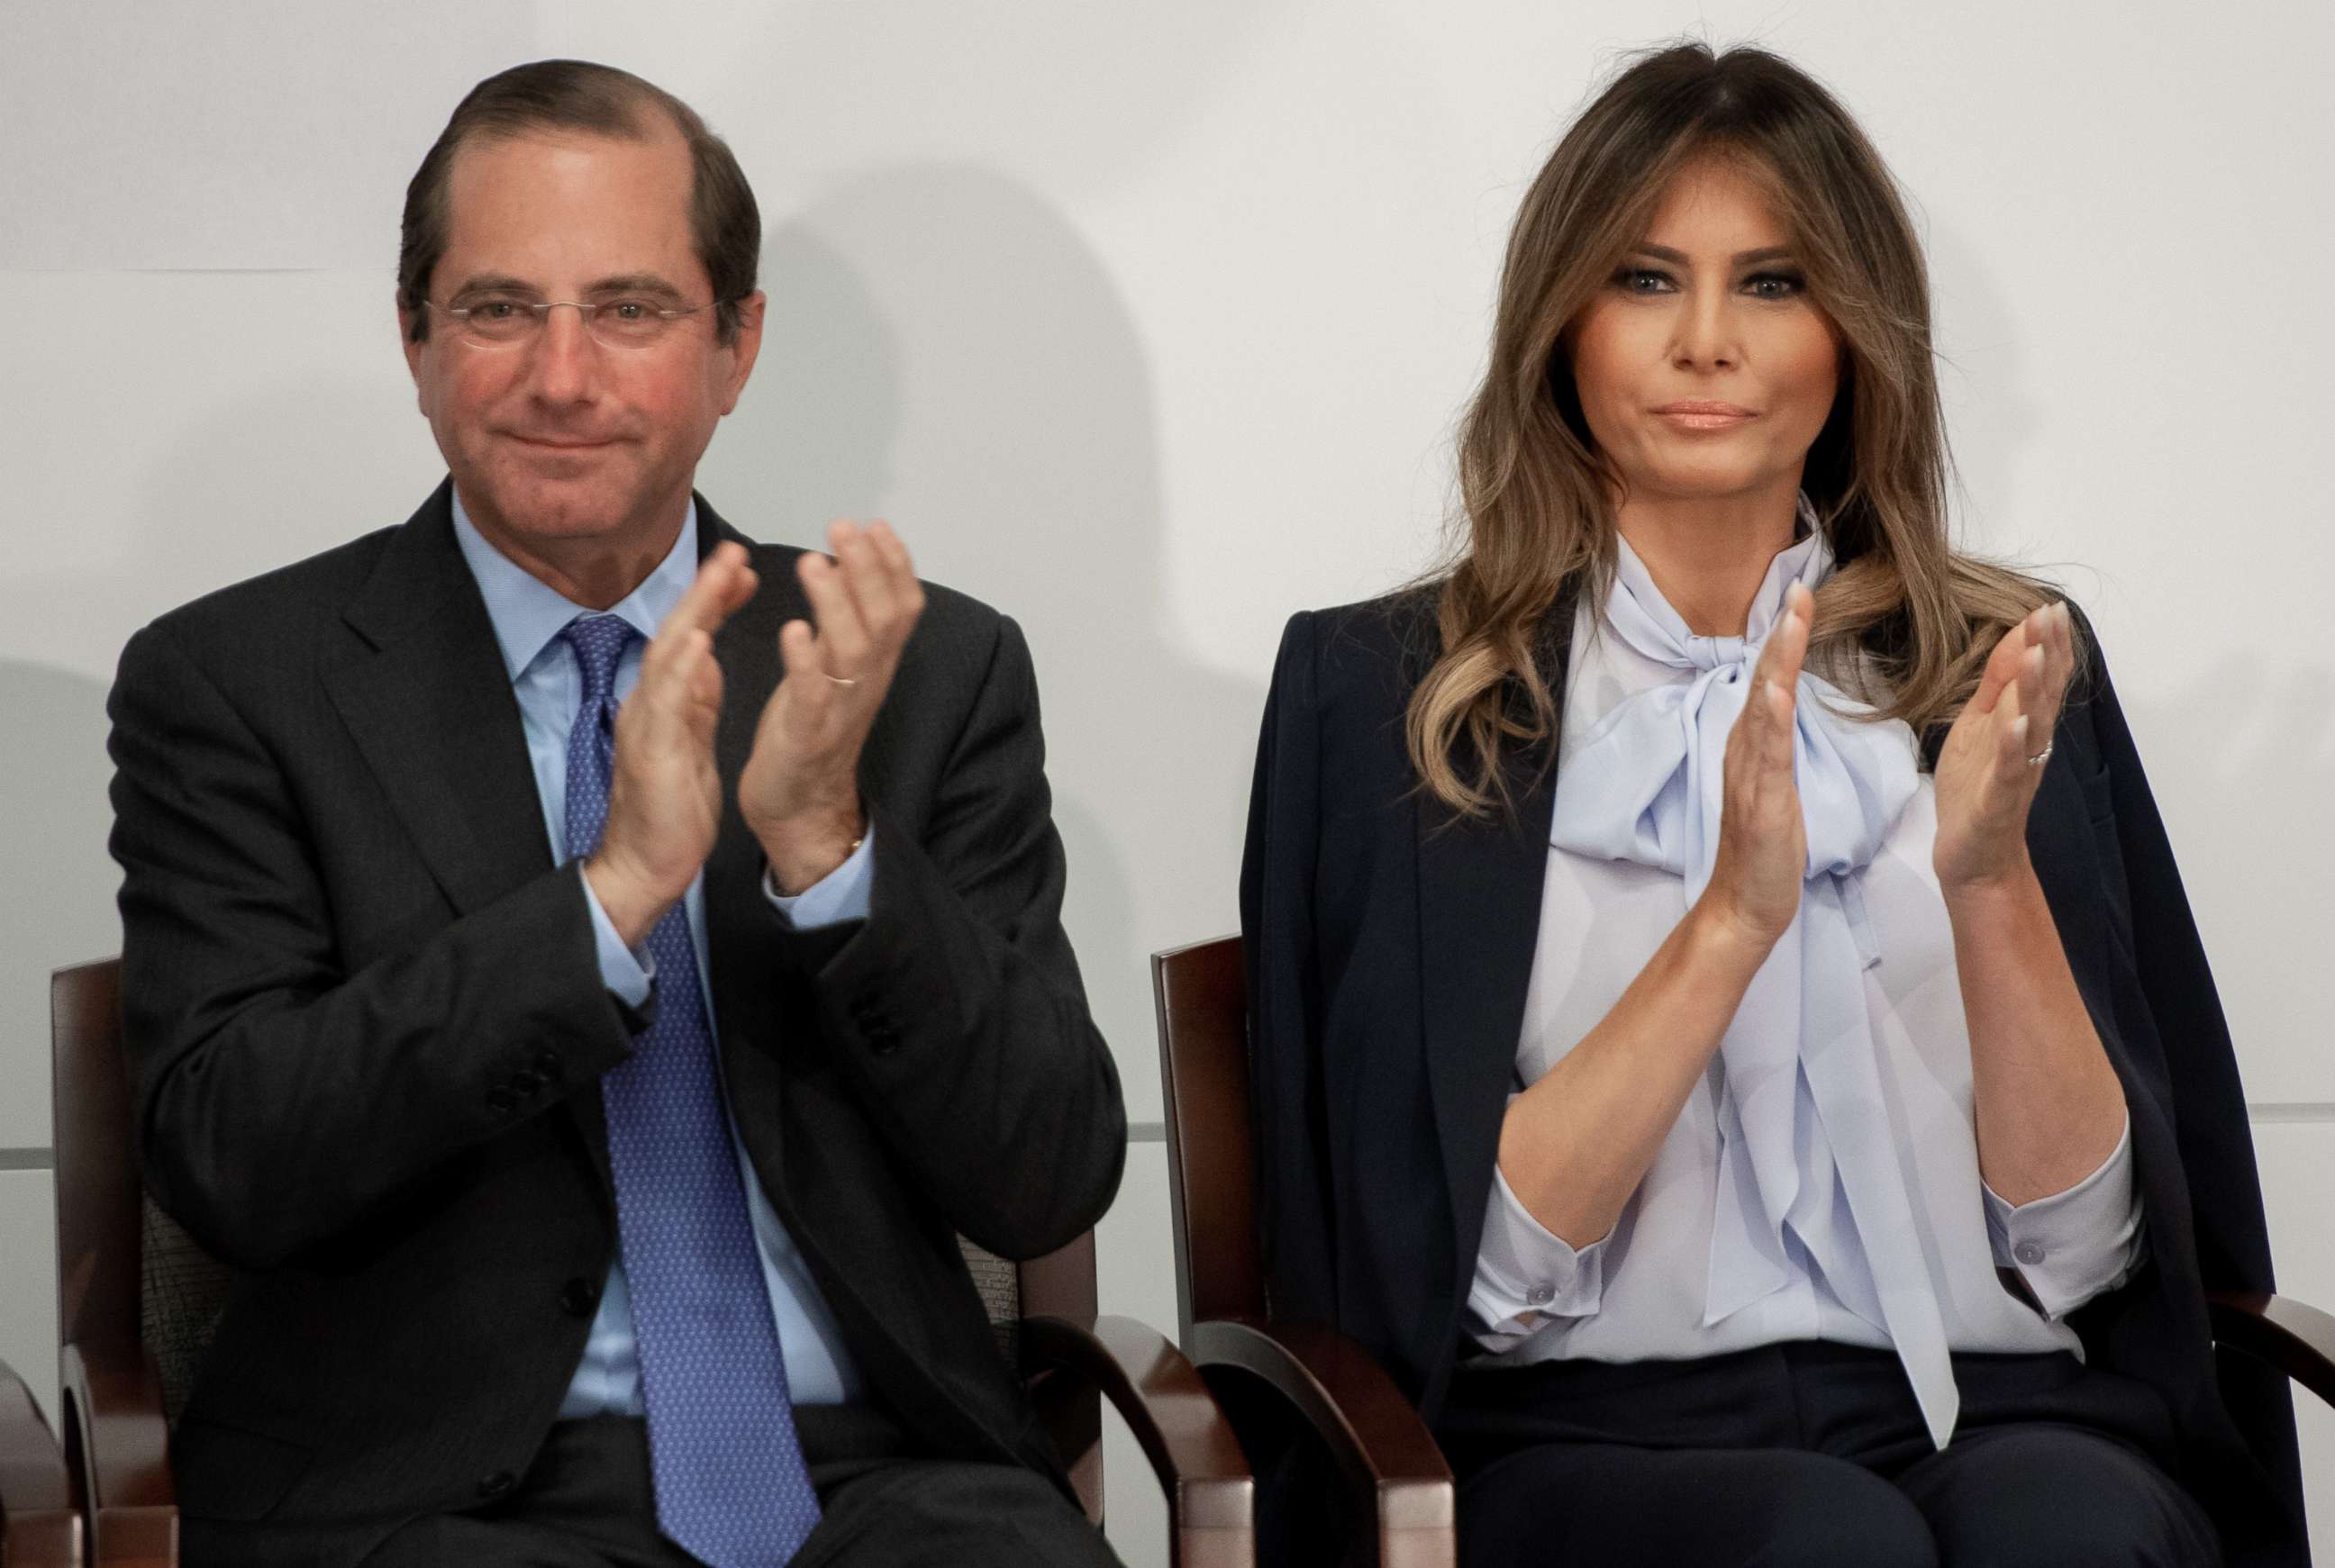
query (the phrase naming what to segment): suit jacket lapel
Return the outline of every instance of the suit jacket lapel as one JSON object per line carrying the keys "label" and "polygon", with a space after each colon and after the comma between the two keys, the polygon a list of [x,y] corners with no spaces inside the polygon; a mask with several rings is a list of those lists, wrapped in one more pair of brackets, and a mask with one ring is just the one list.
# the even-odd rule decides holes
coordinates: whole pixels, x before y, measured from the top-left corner
{"label": "suit jacket lapel", "polygon": [[[1553,807],[1555,769],[1524,763],[1510,769],[1515,817],[1456,822],[1431,799],[1414,804],[1420,928],[1422,1029],[1428,1078],[1463,1274],[1479,1240],[1483,1200],[1517,1046],[1536,942]],[[1554,647],[1554,690],[1562,702],[1567,651],[1562,640]],[[1570,632],[1570,598],[1552,613],[1552,624]]]}
{"label": "suit jacket lapel", "polygon": [[327,680],[330,696],[400,821],[456,911],[465,915],[548,869],[553,863],[519,711],[484,603],[452,535],[451,482],[442,486],[392,537],[373,574],[344,610],[344,618],[375,652],[337,668]]}
{"label": "suit jacket lapel", "polygon": [[[722,829],[703,871],[707,957],[725,1080],[738,1128],[774,1201],[783,1184],[778,1182],[782,1076],[778,1058],[766,1044],[780,1036],[782,1023],[772,929],[777,919],[762,891],[763,855],[738,811],[735,789],[751,750],[760,717],[782,673],[778,631],[788,620],[809,616],[808,603],[791,572],[767,574],[757,593],[717,634],[714,647],[723,674],[724,698],[715,744],[717,767],[725,790]],[[699,498],[701,558],[724,539],[752,545]]]}
{"label": "suit jacket lapel", "polygon": [[[778,627],[809,612],[798,584],[790,577],[782,582],[765,580],[756,595],[715,636],[715,653],[724,676],[724,702],[716,734],[716,764],[725,794],[722,828],[703,873],[707,969],[726,1087],[736,1122],[750,1151],[777,1152],[779,1070],[769,1055],[745,1043],[767,1036],[777,1009],[767,961],[770,913],[761,904],[761,852],[738,814],[734,792],[761,713],[779,671]],[[605,1108],[598,1094],[571,1096],[569,1101],[605,1180],[609,1180]],[[724,538],[752,547],[752,542],[731,527],[699,495],[697,554],[701,563]],[[760,948],[765,958],[760,969],[739,955]]]}

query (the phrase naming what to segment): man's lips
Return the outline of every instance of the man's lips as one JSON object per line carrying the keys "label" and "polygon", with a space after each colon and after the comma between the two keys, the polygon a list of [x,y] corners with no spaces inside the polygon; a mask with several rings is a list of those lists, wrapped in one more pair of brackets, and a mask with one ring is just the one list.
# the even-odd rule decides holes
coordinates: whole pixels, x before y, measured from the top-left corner
{"label": "man's lips", "polygon": [[539,436],[516,432],[506,432],[508,439],[530,446],[558,450],[586,450],[614,444],[615,438],[581,438],[571,436]]}

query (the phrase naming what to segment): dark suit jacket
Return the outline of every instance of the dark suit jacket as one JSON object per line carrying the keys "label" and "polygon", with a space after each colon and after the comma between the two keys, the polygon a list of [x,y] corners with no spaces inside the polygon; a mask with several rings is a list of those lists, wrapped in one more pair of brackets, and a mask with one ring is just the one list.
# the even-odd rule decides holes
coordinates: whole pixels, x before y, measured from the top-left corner
{"label": "dark suit jacket", "polygon": [[[111,701],[126,1020],[147,1179],[160,1204],[239,1275],[173,1445],[180,1502],[190,1519],[358,1524],[374,1534],[420,1513],[475,1506],[528,1467],[576,1366],[616,1238],[598,1078],[629,1053],[626,1023],[603,985],[577,870],[554,866],[515,698],[441,489],[408,522],[173,611],[128,644]],[[1014,623],[965,596],[935,586],[862,757],[861,783],[877,838],[867,919],[798,934],[761,893],[761,854],[731,803],[704,874],[708,960],[732,1108],[757,1175],[821,1285],[877,1397],[936,1452],[1061,1471],[988,1328],[956,1234],[1012,1259],[1046,1253],[1091,1228],[1114,1195],[1125,1149],[1120,1089],[1058,917],[1065,867],[1050,814],[1032,662]],[[806,609],[790,547],[751,546],[763,587],[716,639],[727,685],[718,760],[732,787],[780,669],[777,630]],[[700,500],[700,555],[737,534]]]}
{"label": "dark suit jacket", "polygon": [[[1514,820],[1458,824],[1419,790],[1404,749],[1403,711],[1438,646],[1431,598],[1414,594],[1293,618],[1273,677],[1256,770],[1241,895],[1249,970],[1261,1220],[1274,1316],[1335,1323],[1380,1356],[1432,1421],[1462,1346],[1461,1318],[1478,1247],[1537,934],[1555,769],[1516,759]],[[2135,1278],[2076,1318],[2092,1360],[2146,1379],[2164,1392],[2185,1437],[2188,1480],[2221,1520],[2238,1563],[2301,1563],[2300,1486],[2291,1408],[2283,1382],[2245,1364],[2215,1369],[2204,1291],[2271,1288],[2272,1273],[2254,1159],[2232,1045],[2165,835],[2112,687],[2096,656],[2066,708],[2030,820],[2030,849],[2078,985],[2127,1092],[2150,1258]],[[1565,653],[1558,635],[1548,659],[1561,692]]]}

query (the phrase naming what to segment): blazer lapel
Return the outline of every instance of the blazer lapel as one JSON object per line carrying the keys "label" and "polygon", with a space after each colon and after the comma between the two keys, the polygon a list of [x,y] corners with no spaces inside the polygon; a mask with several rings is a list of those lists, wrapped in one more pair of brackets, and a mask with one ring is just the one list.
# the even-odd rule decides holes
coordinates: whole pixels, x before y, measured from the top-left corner
{"label": "blazer lapel", "polygon": [[[1478,1244],[1484,1193],[1506,1104],[1506,1083],[1513,1070],[1536,947],[1553,808],[1555,767],[1538,768],[1536,759],[1509,769],[1516,814],[1478,821],[1453,821],[1435,801],[1422,799],[1414,805],[1420,928],[1422,1025],[1427,1072],[1462,1267]],[[1554,690],[1562,702],[1567,650],[1561,640],[1554,647]],[[1553,613],[1553,624],[1570,631],[1570,599]]]}
{"label": "blazer lapel", "polygon": [[482,598],[452,536],[450,480],[392,537],[373,574],[344,611],[344,618],[375,652],[342,666],[326,678],[330,696],[402,827],[456,911],[465,915],[550,868],[552,858],[520,714]]}

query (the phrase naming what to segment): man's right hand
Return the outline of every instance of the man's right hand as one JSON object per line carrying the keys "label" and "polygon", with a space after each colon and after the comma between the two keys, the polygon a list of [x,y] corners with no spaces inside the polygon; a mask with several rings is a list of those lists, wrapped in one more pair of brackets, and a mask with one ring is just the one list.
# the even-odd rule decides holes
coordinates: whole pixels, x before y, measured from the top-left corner
{"label": "man's right hand", "polygon": [[725,541],[704,561],[694,582],[644,651],[638,683],[622,704],[615,721],[611,796],[601,844],[583,867],[595,896],[626,945],[637,947],[666,911],[681,899],[713,847],[724,800],[712,746],[722,702],[722,674],[712,653],[712,634],[755,594],[759,583],[741,546]]}

